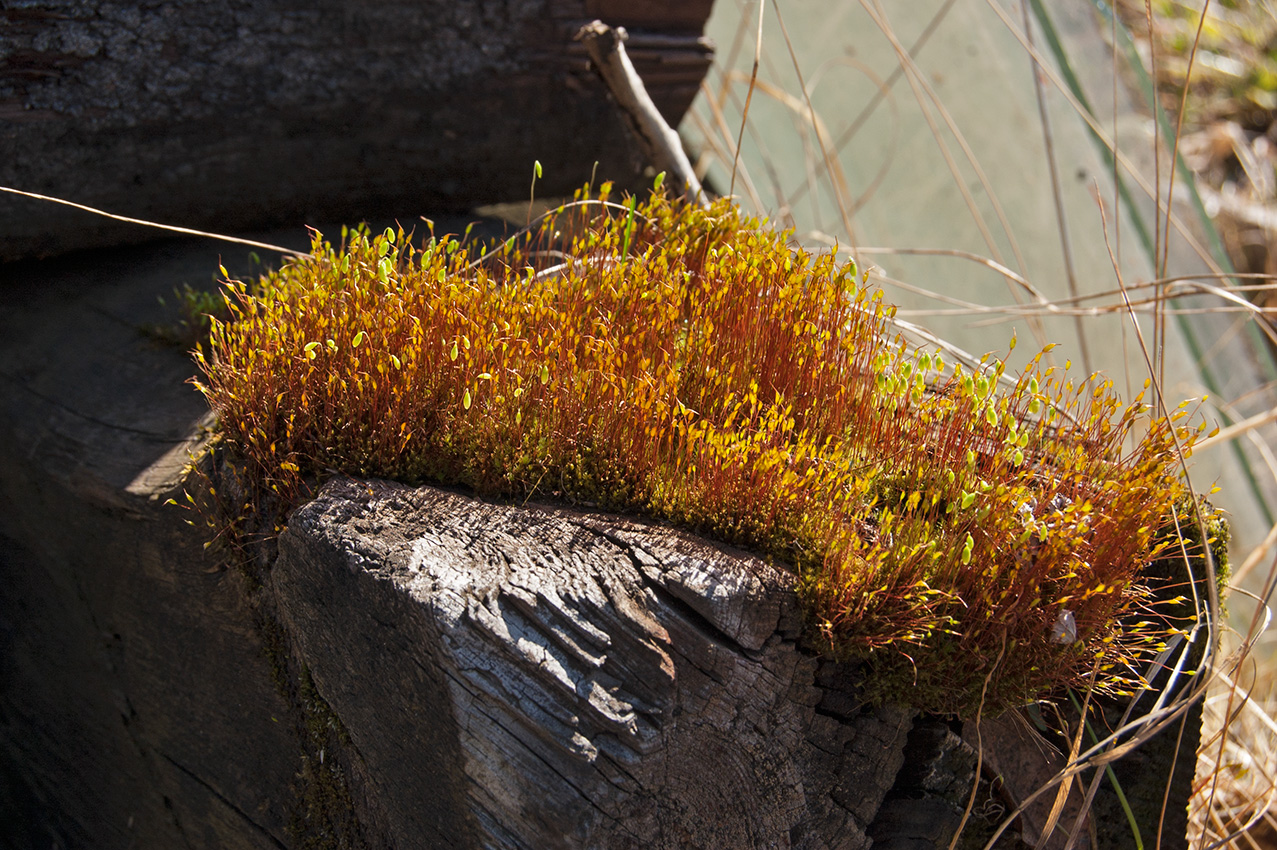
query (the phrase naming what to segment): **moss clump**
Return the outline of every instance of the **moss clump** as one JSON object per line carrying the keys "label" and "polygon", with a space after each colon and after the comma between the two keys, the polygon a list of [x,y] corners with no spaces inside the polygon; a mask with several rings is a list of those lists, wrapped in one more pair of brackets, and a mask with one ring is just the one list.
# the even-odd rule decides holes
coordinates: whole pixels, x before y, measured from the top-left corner
{"label": "moss clump", "polygon": [[[214,322],[200,384],[217,414],[226,441],[243,459],[251,492],[290,503],[302,496],[306,476],[335,468],[351,474],[463,485],[490,496],[563,498],[648,513],[769,555],[798,573],[813,643],[826,652],[869,662],[880,698],[900,698],[931,711],[973,713],[988,680],[988,711],[1085,683],[1097,663],[1101,688],[1121,690],[1148,643],[1128,615],[1148,600],[1138,572],[1166,545],[1159,533],[1184,489],[1176,472],[1174,440],[1192,444],[1183,406],[1170,420],[1150,418],[1141,398],[1123,407],[1107,382],[1075,380],[1036,359],[1016,381],[1004,380],[1004,362],[991,356],[964,369],[891,333],[893,310],[848,265],[790,248],[786,239],[723,201],[706,210],[665,200],[615,202],[601,196],[582,195],[533,232],[499,244],[477,258],[464,240],[433,237],[415,246],[405,232],[345,232],[338,248],[315,236],[312,253],[251,285],[228,281],[229,320]],[[1053,625],[1067,612],[1077,625],[1077,642],[1052,640]]]}

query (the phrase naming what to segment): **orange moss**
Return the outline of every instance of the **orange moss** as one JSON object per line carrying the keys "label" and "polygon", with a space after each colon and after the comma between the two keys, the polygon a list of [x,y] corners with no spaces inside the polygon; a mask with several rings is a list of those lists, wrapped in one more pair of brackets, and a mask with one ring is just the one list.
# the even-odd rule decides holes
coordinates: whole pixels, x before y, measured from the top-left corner
{"label": "orange moss", "polygon": [[[331,468],[357,475],[465,485],[487,495],[576,500],[647,513],[761,552],[796,570],[813,642],[826,652],[867,660],[883,698],[905,699],[931,711],[973,712],[989,677],[988,710],[1019,704],[1087,681],[1096,663],[1102,689],[1131,688],[1129,667],[1155,648],[1167,625],[1123,625],[1148,599],[1139,570],[1159,553],[1158,536],[1184,488],[1176,472],[1174,438],[1192,445],[1183,405],[1170,421],[1150,419],[1141,398],[1123,407],[1106,381],[1074,382],[1063,372],[1034,364],[1014,382],[1003,381],[1004,362],[987,356],[977,370],[948,365],[940,352],[913,349],[891,331],[892,308],[832,256],[808,254],[722,200],[706,211],[664,199],[613,204],[605,190],[598,198],[583,194],[536,229],[476,258],[463,240],[431,237],[418,249],[404,232],[346,232],[338,249],[316,236],[312,252],[252,286],[229,281],[230,321],[215,323],[200,385],[257,492],[296,502],[308,476]],[[1077,623],[1077,642],[1053,643],[1052,627],[1066,609]]]}

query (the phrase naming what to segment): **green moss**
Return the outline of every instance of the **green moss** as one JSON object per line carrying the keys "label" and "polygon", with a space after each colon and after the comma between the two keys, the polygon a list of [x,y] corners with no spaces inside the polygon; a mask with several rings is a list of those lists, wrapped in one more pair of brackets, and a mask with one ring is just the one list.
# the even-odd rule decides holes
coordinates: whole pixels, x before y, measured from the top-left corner
{"label": "green moss", "polygon": [[320,695],[315,687],[309,667],[303,666],[299,676],[298,691],[301,705],[305,714],[307,726],[311,739],[315,741],[324,741],[331,738],[344,746],[349,745],[349,734],[340,720]]}
{"label": "green moss", "polygon": [[1231,574],[1231,566],[1229,556],[1229,545],[1231,538],[1231,529],[1228,522],[1219,511],[1214,510],[1209,504],[1203,504],[1206,511],[1207,543],[1214,564],[1217,589],[1221,599],[1225,597]]}
{"label": "green moss", "polygon": [[309,669],[303,665],[296,671],[287,650],[288,638],[284,629],[274,619],[264,619],[259,624],[267,660],[277,687],[292,709],[301,749],[294,803],[289,820],[289,833],[296,846],[310,850],[352,850],[367,846],[351,795],[349,784],[342,764],[349,752],[349,735],[337,716],[315,688]]}
{"label": "green moss", "polygon": [[[965,367],[945,363],[943,352],[914,347],[893,330],[894,312],[849,263],[805,252],[723,200],[707,210],[654,197],[645,203],[616,204],[584,194],[528,234],[482,250],[448,237],[415,242],[403,231],[346,231],[338,248],[316,237],[311,254],[252,285],[228,281],[228,321],[214,321],[207,351],[198,353],[204,389],[243,471],[249,505],[294,505],[323,470],[465,486],[492,497],[563,499],[646,513],[760,552],[797,572],[813,647],[871,665],[882,694],[929,710],[973,714],[984,691],[991,711],[1086,682],[1098,652],[1102,690],[1131,687],[1123,672],[1148,653],[1149,636],[1127,616],[1148,596],[1138,569],[1159,554],[1159,533],[1186,492],[1177,472],[1174,440],[1192,445],[1184,405],[1168,419],[1151,419],[1140,397],[1123,406],[1107,381],[1080,381],[1035,359],[1017,380],[993,354]],[[1077,623],[1077,643],[1053,641],[1053,624],[1067,612]]]}
{"label": "green moss", "polygon": [[174,289],[171,304],[164,298],[160,298],[161,305],[176,314],[173,320],[142,326],[143,333],[166,344],[180,347],[189,350],[206,342],[214,317],[226,318],[226,305],[219,291],[197,289],[185,283]]}
{"label": "green moss", "polygon": [[[1160,541],[1162,554],[1145,569],[1146,580],[1154,587],[1159,603],[1156,611],[1174,629],[1189,629],[1195,624],[1198,610],[1203,610],[1209,598],[1208,576],[1213,565],[1217,595],[1222,600],[1227,589],[1230,572],[1228,548],[1231,532],[1227,521],[1204,497],[1190,498],[1186,495],[1176,502],[1174,521],[1165,527]],[[1210,554],[1210,565],[1204,555],[1208,550]],[[1203,545],[1203,525],[1207,539]]]}
{"label": "green moss", "polygon": [[290,832],[297,846],[311,850],[342,850],[367,846],[350,794],[349,784],[341,764],[341,751],[349,746],[349,736],[339,719],[315,688],[309,669],[303,666],[298,677],[297,694],[308,738],[299,775],[300,787],[297,804],[290,822]]}
{"label": "green moss", "polygon": [[339,718],[318,692],[309,668],[293,662],[288,633],[275,617],[259,609],[255,624],[274,684],[290,708],[295,731],[300,747],[298,770],[288,828],[289,834],[296,846],[308,850],[358,850],[367,846],[355,808],[343,762],[350,757],[349,735]]}

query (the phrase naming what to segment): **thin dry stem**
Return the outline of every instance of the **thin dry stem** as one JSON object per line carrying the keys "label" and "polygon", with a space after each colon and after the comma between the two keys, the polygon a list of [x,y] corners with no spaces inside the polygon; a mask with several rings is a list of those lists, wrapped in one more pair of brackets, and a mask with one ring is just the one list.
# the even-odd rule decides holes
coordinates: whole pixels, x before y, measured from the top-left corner
{"label": "thin dry stem", "polygon": [[247,239],[145,220],[112,213],[64,199],[4,186],[0,186],[0,192],[6,193],[69,207],[109,219],[180,234],[212,239],[233,244],[239,244],[280,253],[287,256],[303,256],[303,253],[284,247]]}

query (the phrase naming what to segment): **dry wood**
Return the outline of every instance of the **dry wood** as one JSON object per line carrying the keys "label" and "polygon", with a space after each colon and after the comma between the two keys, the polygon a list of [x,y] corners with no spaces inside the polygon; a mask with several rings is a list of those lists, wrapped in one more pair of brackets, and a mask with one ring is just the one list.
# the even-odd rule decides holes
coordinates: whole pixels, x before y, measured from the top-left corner
{"label": "dry wood", "polygon": [[[284,620],[319,690],[341,719],[379,803],[368,826],[397,846],[462,846],[659,848],[772,846],[869,848],[866,834],[901,765],[913,712],[856,705],[853,692],[816,686],[818,661],[795,644],[799,622],[791,580],[756,559],[655,524],[547,507],[523,508],[483,503],[442,490],[338,479],[293,517],[271,578]],[[449,820],[419,803],[430,798],[456,801]],[[838,696],[855,708],[833,711]]]}
{"label": "dry wood", "polygon": [[656,107],[629,58],[624,45],[627,35],[623,27],[614,28],[596,20],[578,30],[575,38],[584,44],[591,58],[593,67],[604,81],[646,156],[656,170],[665,172],[674,185],[682,188],[687,200],[704,204],[706,200],[702,187],[682,146],[677,132],[670,127]]}

